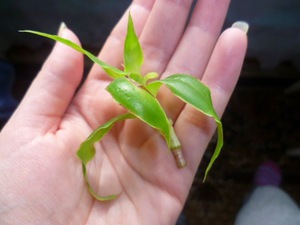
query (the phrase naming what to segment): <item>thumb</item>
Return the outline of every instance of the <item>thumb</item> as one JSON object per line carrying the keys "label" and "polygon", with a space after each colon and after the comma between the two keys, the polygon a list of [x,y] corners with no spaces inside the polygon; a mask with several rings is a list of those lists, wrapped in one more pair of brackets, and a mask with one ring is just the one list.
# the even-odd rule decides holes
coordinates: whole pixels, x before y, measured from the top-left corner
{"label": "thumb", "polygon": [[[67,109],[82,78],[83,72],[83,55],[80,53],[61,43],[56,43],[51,53],[48,57],[41,69],[12,118],[18,127],[33,127],[43,133],[51,131],[55,131],[58,127],[62,117]],[[75,34],[62,23],[59,30],[59,36],[70,40],[76,43],[81,44]]]}

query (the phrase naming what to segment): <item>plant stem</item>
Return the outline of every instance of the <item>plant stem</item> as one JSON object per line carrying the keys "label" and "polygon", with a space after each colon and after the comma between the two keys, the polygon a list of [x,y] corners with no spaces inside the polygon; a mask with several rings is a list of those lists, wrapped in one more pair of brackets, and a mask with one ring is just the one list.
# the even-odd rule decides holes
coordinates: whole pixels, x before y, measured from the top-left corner
{"label": "plant stem", "polygon": [[181,149],[181,144],[174,130],[172,123],[172,121],[169,122],[171,122],[170,124],[171,136],[170,149],[172,152],[176,162],[176,164],[178,168],[182,168],[186,166],[186,161],[183,155],[183,153]]}

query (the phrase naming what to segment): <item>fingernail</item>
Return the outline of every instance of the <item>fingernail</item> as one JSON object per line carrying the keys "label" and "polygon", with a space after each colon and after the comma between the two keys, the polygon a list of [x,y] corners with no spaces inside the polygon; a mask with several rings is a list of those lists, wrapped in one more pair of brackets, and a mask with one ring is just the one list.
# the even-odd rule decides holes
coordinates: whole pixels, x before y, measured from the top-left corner
{"label": "fingernail", "polygon": [[61,23],[58,30],[58,36],[61,36],[63,31],[67,28],[66,24],[63,22],[61,22]]}
{"label": "fingernail", "polygon": [[234,28],[237,28],[244,32],[246,35],[249,29],[249,24],[246,22],[242,21],[238,21],[232,24],[233,29]]}

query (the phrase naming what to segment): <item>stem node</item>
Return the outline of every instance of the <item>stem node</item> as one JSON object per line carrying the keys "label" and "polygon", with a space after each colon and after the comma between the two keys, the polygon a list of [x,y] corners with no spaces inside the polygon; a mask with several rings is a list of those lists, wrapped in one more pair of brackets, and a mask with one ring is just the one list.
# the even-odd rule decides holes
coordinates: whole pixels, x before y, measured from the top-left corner
{"label": "stem node", "polygon": [[183,153],[181,149],[182,148],[175,148],[177,149],[172,149],[172,152],[176,162],[176,164],[178,168],[182,168],[186,166],[186,161],[183,155]]}

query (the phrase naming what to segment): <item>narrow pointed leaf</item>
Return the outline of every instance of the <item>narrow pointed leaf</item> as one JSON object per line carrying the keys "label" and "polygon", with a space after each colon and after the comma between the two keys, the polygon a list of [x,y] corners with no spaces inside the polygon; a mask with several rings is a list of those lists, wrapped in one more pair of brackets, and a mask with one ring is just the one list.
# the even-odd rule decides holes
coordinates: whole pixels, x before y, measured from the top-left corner
{"label": "narrow pointed leaf", "polygon": [[143,52],[137,36],[135,32],[134,26],[131,15],[129,14],[128,24],[127,29],[127,34],[125,39],[124,50],[124,64],[125,70],[126,72],[135,73],[140,73],[141,67],[143,63]]}
{"label": "narrow pointed leaf", "polygon": [[134,115],[130,113],[126,113],[118,116],[110,120],[101,126],[96,129],[85,141],[81,143],[79,150],[77,152],[77,156],[78,156],[82,163],[83,174],[89,190],[92,196],[101,201],[106,201],[114,199],[119,195],[100,196],[96,194],[96,193],[91,186],[87,175],[87,171],[86,167],[89,162],[93,159],[95,155],[95,151],[94,144],[102,139],[107,132],[109,132],[113,125],[117,122],[123,121],[123,120],[135,118],[135,116]]}
{"label": "narrow pointed leaf", "polygon": [[204,181],[206,178],[208,173],[219,154],[223,145],[223,131],[222,124],[219,117],[215,111],[212,101],[211,94],[209,88],[201,82],[196,78],[192,76],[183,74],[176,74],[168,77],[162,80],[155,81],[148,85],[147,89],[149,88],[151,93],[157,93],[158,90],[161,84],[165,84],[172,92],[175,95],[181,99],[185,102],[191,105],[197,109],[208,116],[213,118],[217,124],[217,128],[218,138],[217,145],[207,168],[205,172]]}
{"label": "narrow pointed leaf", "polygon": [[126,78],[118,78],[110,83],[110,84],[107,88],[108,92],[112,95],[115,100],[130,112],[139,118],[150,126],[160,131],[165,138],[168,145],[170,145],[170,124],[168,119],[165,113],[157,99],[152,96],[149,92],[137,86],[131,82]]}
{"label": "narrow pointed leaf", "polygon": [[205,181],[208,174],[213,164],[219,155],[221,151],[223,144],[223,129],[221,121],[217,121],[216,119],[217,127],[217,129],[218,139],[216,147],[214,152],[207,167],[205,171],[204,179],[203,180]]}
{"label": "narrow pointed leaf", "polygon": [[94,62],[101,66],[106,72],[109,75],[113,78],[117,78],[126,76],[129,73],[127,73],[109,65],[105,63],[91,53],[87,51],[75,43],[69,40],[56,35],[53,35],[41,32],[29,30],[22,30],[19,32],[23,32],[30,33],[48,38],[62,43],[72,48],[77,51],[82,53],[92,60]]}

